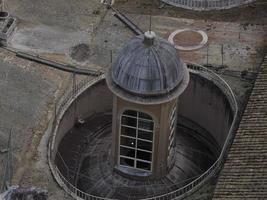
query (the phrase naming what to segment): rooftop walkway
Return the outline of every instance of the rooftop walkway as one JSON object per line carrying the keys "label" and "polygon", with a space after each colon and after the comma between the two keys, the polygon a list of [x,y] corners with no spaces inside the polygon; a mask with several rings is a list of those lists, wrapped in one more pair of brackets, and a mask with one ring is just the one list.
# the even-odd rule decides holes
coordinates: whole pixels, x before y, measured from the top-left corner
{"label": "rooftop walkway", "polygon": [[227,199],[236,200],[243,200],[247,199],[252,200],[260,200],[267,199],[267,57],[266,55],[262,65],[244,113],[233,143],[231,147],[223,169],[220,174],[219,180],[214,195],[213,200],[223,200]]}

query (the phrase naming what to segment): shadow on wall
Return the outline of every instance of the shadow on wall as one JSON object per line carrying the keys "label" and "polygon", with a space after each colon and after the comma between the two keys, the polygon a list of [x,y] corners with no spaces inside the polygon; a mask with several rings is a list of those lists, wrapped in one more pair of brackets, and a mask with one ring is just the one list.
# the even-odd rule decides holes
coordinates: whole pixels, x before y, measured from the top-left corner
{"label": "shadow on wall", "polygon": [[224,144],[233,120],[233,115],[231,107],[224,93],[211,81],[203,77],[194,74],[190,74],[190,81],[188,86],[184,93],[181,95],[180,100],[178,106],[178,111],[181,116],[192,121],[197,124],[204,129],[211,135],[210,142],[216,142],[221,149]]}

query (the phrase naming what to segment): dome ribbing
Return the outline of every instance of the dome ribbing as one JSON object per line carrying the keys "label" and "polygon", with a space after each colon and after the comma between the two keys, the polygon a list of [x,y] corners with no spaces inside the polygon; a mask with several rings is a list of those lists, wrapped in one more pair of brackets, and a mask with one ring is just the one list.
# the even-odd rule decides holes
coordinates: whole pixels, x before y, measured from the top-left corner
{"label": "dome ribbing", "polygon": [[116,61],[112,68],[112,80],[121,88],[126,91],[140,96],[157,95],[165,94],[177,87],[184,77],[185,73],[184,63],[178,58],[176,48],[166,40],[156,37],[153,32],[148,32],[144,35],[140,35],[135,37],[131,40],[122,48]]}

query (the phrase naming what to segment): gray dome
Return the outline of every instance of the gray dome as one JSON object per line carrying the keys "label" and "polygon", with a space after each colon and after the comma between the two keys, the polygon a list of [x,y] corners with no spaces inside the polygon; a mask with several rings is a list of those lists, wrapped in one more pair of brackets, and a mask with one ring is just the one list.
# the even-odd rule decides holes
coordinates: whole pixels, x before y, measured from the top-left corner
{"label": "gray dome", "polygon": [[148,34],[148,32],[144,35],[140,35],[135,37],[131,40],[122,48],[116,61],[112,68],[111,74],[113,82],[117,85],[128,92],[143,96],[148,95],[158,95],[165,94],[176,88],[183,79],[186,72],[185,71],[184,63],[178,58],[176,50],[172,44],[165,40],[154,36],[153,32]]}

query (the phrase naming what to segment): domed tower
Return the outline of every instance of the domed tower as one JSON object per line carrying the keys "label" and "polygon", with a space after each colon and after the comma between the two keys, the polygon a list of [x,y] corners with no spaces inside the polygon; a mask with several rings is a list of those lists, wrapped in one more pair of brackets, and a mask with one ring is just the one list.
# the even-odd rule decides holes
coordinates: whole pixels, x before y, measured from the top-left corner
{"label": "domed tower", "polygon": [[156,179],[165,176],[173,166],[175,159],[174,155],[177,108],[177,104],[178,98],[188,85],[189,79],[189,73],[185,64],[181,61],[177,55],[176,49],[167,41],[156,36],[154,32],[149,31],[142,35],[137,36],[130,40],[121,50],[115,63],[109,70],[106,75],[106,80],[109,88],[113,93],[113,110],[112,133],[112,138],[111,161],[112,165],[117,172],[129,177],[145,179]]}

